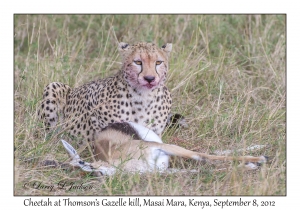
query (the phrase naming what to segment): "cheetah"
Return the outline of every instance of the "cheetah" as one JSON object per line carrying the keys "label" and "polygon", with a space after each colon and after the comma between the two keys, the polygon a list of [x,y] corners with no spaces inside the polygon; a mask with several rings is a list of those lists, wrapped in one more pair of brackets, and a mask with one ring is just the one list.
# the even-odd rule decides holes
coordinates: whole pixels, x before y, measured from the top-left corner
{"label": "cheetah", "polygon": [[94,172],[96,176],[105,175],[113,175],[120,169],[129,172],[138,172],[140,173],[156,171],[161,172],[175,172],[186,171],[184,170],[172,170],[168,169],[169,165],[169,156],[176,156],[193,159],[199,161],[213,160],[236,161],[241,161],[245,163],[245,167],[249,170],[254,170],[261,164],[267,162],[268,158],[267,156],[254,157],[252,156],[224,156],[212,155],[191,151],[175,145],[164,144],[158,135],[148,128],[133,122],[123,122],[119,123],[111,123],[99,133],[98,132],[95,141],[95,156],[97,161],[93,163],[89,163],[82,161],[76,151],[70,144],[63,140],[61,141],[68,152],[72,159],[70,165],[79,167],[85,171]]}
{"label": "cheetah", "polygon": [[43,121],[48,129],[52,129],[60,122],[67,131],[73,136],[81,137],[89,142],[93,141],[97,132],[100,132],[110,123],[126,121],[131,121],[149,128],[160,137],[169,118],[172,101],[171,95],[165,83],[169,66],[169,58],[172,48],[172,44],[168,43],[160,47],[152,43],[145,43],[143,42],[132,45],[121,42],[118,46],[118,50],[122,58],[122,66],[120,71],[113,76],[103,79],[96,80],[75,88],[59,82],[52,82],[45,87],[43,94],[43,99],[38,114],[39,118]]}

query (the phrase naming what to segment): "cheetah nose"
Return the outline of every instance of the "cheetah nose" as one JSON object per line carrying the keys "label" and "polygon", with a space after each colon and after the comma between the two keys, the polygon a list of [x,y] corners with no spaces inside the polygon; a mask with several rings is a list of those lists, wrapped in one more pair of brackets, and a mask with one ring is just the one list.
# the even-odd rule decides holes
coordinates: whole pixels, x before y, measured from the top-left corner
{"label": "cheetah nose", "polygon": [[144,79],[147,81],[149,82],[147,83],[151,83],[154,79],[155,81],[155,77],[153,76],[144,76]]}

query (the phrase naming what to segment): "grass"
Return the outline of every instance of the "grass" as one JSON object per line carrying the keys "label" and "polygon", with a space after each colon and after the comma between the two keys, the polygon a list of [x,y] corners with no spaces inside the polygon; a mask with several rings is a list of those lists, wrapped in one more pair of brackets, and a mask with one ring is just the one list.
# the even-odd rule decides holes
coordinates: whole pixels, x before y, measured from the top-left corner
{"label": "grass", "polygon": [[[286,195],[286,52],[285,15],[14,15],[14,99],[15,195]],[[200,169],[200,173],[188,174],[129,174],[119,173],[112,177],[105,177],[98,179],[77,169],[73,170],[64,170],[56,168],[38,168],[38,162],[47,159],[56,159],[64,162],[69,158],[59,141],[60,136],[47,134],[36,118],[36,109],[42,97],[43,88],[50,82],[59,81],[75,87],[92,80],[112,75],[120,69],[120,60],[117,50],[117,41],[132,43],[139,41],[153,42],[161,46],[170,41],[173,45],[167,83],[173,97],[172,112],[183,114],[188,119],[188,129],[171,130],[164,132],[163,142],[176,144],[192,150],[212,153],[217,150],[239,149],[258,144],[269,145],[265,149],[252,152],[248,155],[266,155],[271,157],[270,163],[254,171],[245,171],[234,164],[217,162],[211,164],[201,165],[194,161],[174,158],[172,165],[178,168]],[[46,186],[64,183],[69,186],[72,181],[77,185],[92,186],[92,189],[56,189],[52,191],[45,189],[34,189],[33,183],[41,183]],[[24,183],[31,183],[30,187],[24,187]]]}

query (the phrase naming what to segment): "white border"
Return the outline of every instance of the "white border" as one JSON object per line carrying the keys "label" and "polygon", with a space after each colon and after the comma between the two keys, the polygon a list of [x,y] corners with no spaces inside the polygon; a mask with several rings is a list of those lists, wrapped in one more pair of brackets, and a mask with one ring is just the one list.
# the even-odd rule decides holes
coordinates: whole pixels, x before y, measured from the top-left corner
{"label": "white border", "polygon": [[[83,1],[79,3],[75,1],[72,2],[59,0],[45,1],[30,0],[24,1],[19,0],[9,2],[5,1],[1,3],[1,14],[0,18],[1,28],[0,44],[1,48],[1,80],[0,87],[2,99],[1,109],[1,129],[2,149],[1,153],[2,167],[1,203],[3,207],[19,207],[23,208],[24,197],[13,197],[13,142],[13,36],[13,14],[16,13],[163,13],[253,13],[287,13],[287,87],[288,92],[287,97],[288,105],[287,112],[288,125],[287,129],[288,133],[287,137],[288,161],[287,197],[265,197],[276,201],[276,207],[271,209],[278,209],[299,206],[298,190],[299,184],[299,178],[295,176],[299,175],[299,165],[295,156],[298,152],[299,140],[297,137],[299,110],[300,104],[298,99],[300,95],[299,82],[299,46],[299,41],[300,37],[299,30],[299,13],[297,5],[289,2],[281,1],[257,1],[259,0],[245,1],[236,0],[232,1],[189,1],[191,0],[167,2],[154,0],[148,1],[105,1]],[[79,200],[92,200],[93,197],[72,197],[72,199]],[[203,197],[203,200],[214,199],[213,197]],[[264,197],[257,197],[263,201]],[[54,200],[59,198],[52,197]]]}

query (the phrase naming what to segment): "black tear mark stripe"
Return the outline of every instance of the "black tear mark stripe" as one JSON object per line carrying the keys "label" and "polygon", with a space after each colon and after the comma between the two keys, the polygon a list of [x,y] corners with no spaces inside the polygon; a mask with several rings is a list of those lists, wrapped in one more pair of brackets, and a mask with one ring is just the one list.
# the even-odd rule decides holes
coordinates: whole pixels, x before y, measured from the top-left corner
{"label": "black tear mark stripe", "polygon": [[[157,66],[159,65],[155,65],[155,70],[157,74],[158,76],[159,74],[157,70]],[[167,70],[167,67],[164,61],[161,61],[164,65]]]}
{"label": "black tear mark stripe", "polygon": [[143,71],[143,61],[142,64],[139,66],[141,66],[141,70],[139,74],[138,72],[138,78],[139,76]]}
{"label": "black tear mark stripe", "polygon": [[[155,61],[155,70],[158,76],[159,76],[157,69],[158,64],[157,66]],[[158,61],[158,55],[156,55],[156,61]],[[162,62],[164,62],[163,60]],[[161,60],[160,59],[160,61],[161,61]]]}

